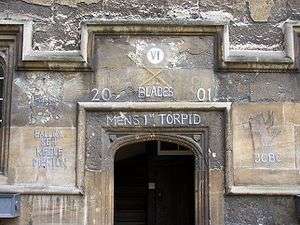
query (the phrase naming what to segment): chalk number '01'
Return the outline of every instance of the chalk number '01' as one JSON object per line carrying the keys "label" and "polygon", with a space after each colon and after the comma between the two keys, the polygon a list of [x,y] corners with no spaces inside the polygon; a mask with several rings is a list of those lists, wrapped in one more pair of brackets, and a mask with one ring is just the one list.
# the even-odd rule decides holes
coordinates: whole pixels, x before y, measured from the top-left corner
{"label": "chalk number '01'", "polygon": [[197,91],[197,99],[202,102],[205,101],[211,101],[211,88],[206,89],[202,88],[199,88]]}

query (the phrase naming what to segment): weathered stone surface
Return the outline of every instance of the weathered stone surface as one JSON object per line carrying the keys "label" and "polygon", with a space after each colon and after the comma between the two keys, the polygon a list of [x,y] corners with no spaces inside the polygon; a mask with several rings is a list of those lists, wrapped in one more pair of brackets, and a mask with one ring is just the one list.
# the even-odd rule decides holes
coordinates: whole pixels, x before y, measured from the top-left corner
{"label": "weathered stone surface", "polygon": [[245,10],[246,6],[246,2],[242,0],[234,0],[230,1],[224,0],[207,0],[205,1],[201,1],[199,2],[199,6],[200,10],[208,15],[213,13],[214,12],[220,16],[227,11],[236,17],[240,16]]}
{"label": "weathered stone surface", "polygon": [[300,120],[299,116],[300,110],[300,105],[298,104],[297,104],[286,102],[283,106],[283,112],[287,112],[285,113],[284,114],[284,118],[286,123],[290,124],[294,124],[298,126],[300,125]]}
{"label": "weathered stone surface", "polygon": [[224,191],[225,193],[224,186],[224,172],[221,170],[213,169],[215,170],[210,170],[209,174],[210,176],[210,186],[209,184],[210,190],[210,205],[214,205],[211,207],[215,210],[210,212],[211,219],[211,223],[217,225],[223,225],[224,223]]}
{"label": "weathered stone surface", "polygon": [[[173,37],[157,36],[153,37],[141,36],[136,37],[134,36],[121,36],[119,37],[100,37],[96,39],[97,51],[96,59],[97,59],[99,68],[117,68],[121,69],[129,66],[144,66],[148,68],[199,68],[212,69],[214,66],[214,45],[212,37],[185,36],[179,37]],[[159,48],[163,51],[164,57],[162,62],[155,64],[150,63],[146,56],[149,50],[154,47]]]}
{"label": "weathered stone surface", "polygon": [[262,23],[252,24],[250,23],[243,26],[238,26],[230,27],[230,41],[231,45],[230,48],[236,50],[261,50],[265,51],[276,50],[283,50],[284,46],[283,45],[284,34],[281,27],[276,26],[271,23]]}
{"label": "weathered stone surface", "polygon": [[300,8],[300,2],[297,0],[288,0],[287,3],[288,8],[294,12],[295,14],[295,18],[297,18],[297,13],[299,12]]}
{"label": "weathered stone surface", "polygon": [[[199,2],[195,1],[136,1],[134,0],[123,2],[112,0],[107,1],[91,0],[66,0],[62,1],[50,0],[45,1],[37,0],[15,0],[8,3],[0,2],[0,5],[4,12],[10,12],[0,14],[0,18],[25,18],[34,20],[34,30],[33,35],[34,39],[33,46],[35,50],[68,50],[79,49],[79,25],[82,20],[95,19],[111,20],[126,19],[132,20],[145,19],[174,19],[183,22],[187,19],[191,20],[220,22],[229,21],[233,23],[230,30],[231,39],[236,48],[253,48],[253,43],[257,48],[268,49],[275,49],[282,48],[283,44],[283,37],[280,26],[272,23],[278,23],[283,22],[289,18],[296,19],[299,8],[295,1],[288,1],[283,0],[277,1],[266,0],[262,1],[250,1],[251,16],[259,21],[268,19],[267,26],[275,28],[270,32],[265,29],[261,29],[261,25],[253,22],[248,14],[246,1],[238,0],[233,0],[227,1],[221,0],[215,1],[207,0]],[[257,39],[262,43],[257,43]],[[244,31],[239,32],[240,28]]]}
{"label": "weathered stone surface", "polygon": [[235,176],[235,184],[238,186],[243,186],[260,185],[266,187],[271,186],[275,187],[286,186],[294,187],[299,186],[300,182],[299,175],[299,170],[295,169],[284,170],[280,169],[270,169],[270,170],[255,168],[239,168],[241,169],[236,169],[234,170]]}
{"label": "weathered stone surface", "polygon": [[255,102],[262,101],[260,102],[279,101],[291,101],[295,100],[297,85],[296,78],[294,74],[267,74],[263,75],[261,74],[256,76],[250,84],[250,95],[251,101]]}
{"label": "weathered stone surface", "polygon": [[[97,64],[95,74],[95,87],[101,92],[106,88],[110,89],[113,95],[111,101],[172,101],[177,100],[200,101],[212,101],[215,97],[218,85],[216,85],[215,76],[213,69],[214,65],[214,60],[213,41],[211,37],[199,37],[195,36],[183,37],[167,37],[162,36],[152,37],[136,37],[123,36],[119,37],[107,38],[102,37],[97,39],[97,44],[96,60]],[[138,92],[140,88],[144,89],[153,90],[153,87],[161,87],[164,89],[172,89],[168,96],[164,97],[156,96],[141,98]],[[155,57],[150,50],[155,48],[161,49],[162,61],[158,63],[151,63],[151,57]],[[200,92],[197,91],[201,88]]]}
{"label": "weathered stone surface", "polygon": [[294,101],[298,100],[297,94],[298,90],[297,77],[295,74],[271,73],[260,73],[256,74],[252,73],[216,73],[215,76],[216,83],[218,83],[218,86],[216,98],[219,101],[244,102],[273,102]]}
{"label": "weathered stone surface", "polygon": [[[34,197],[29,196],[28,202],[32,201],[32,210],[31,214],[34,219],[33,225],[46,225],[50,223],[55,224],[55,223],[65,225],[82,225],[84,220],[84,211],[83,200],[82,196],[57,196],[35,196]],[[31,201],[30,197],[33,199]]]}
{"label": "weathered stone surface", "polygon": [[296,167],[299,168],[300,166],[300,152],[299,154],[300,150],[300,126],[298,125],[296,125],[294,129],[295,129],[295,142],[296,154],[295,158],[296,156]]}
{"label": "weathered stone surface", "polygon": [[91,81],[91,74],[67,74],[59,73],[40,72],[36,73],[19,73],[13,81],[13,93],[16,97],[12,99],[12,126],[24,126],[29,124],[35,126],[44,125],[56,127],[57,126],[76,126],[76,108],[77,101],[79,101],[83,98],[88,95]]}
{"label": "weathered stone surface", "polygon": [[[112,192],[114,188],[113,185],[113,171],[103,170],[105,171],[86,171],[85,180],[86,178],[86,186],[85,186],[87,197],[86,201],[87,203],[86,208],[87,206],[87,224],[113,224],[113,215],[111,215],[111,210],[112,212],[114,202]],[[99,190],[95,192],[95,187]]]}
{"label": "weathered stone surface", "polygon": [[254,21],[261,22],[266,22],[268,19],[269,18],[271,9],[274,4],[274,1],[272,0],[251,0],[249,1],[251,16]]}
{"label": "weathered stone surface", "polygon": [[22,0],[22,1],[34,4],[49,6],[50,6],[56,3],[57,4],[59,4],[69,6],[77,6],[77,4],[82,3],[89,4],[101,2],[100,0],[58,0],[60,1],[56,0]]}
{"label": "weathered stone surface", "polygon": [[29,224],[34,225],[46,225],[50,224],[71,225],[82,225],[84,220],[84,202],[82,196],[47,195],[22,195],[21,198],[22,205],[21,216],[15,219],[0,219],[0,224],[3,225],[17,225],[15,224],[25,225]]}
{"label": "weathered stone surface", "polygon": [[53,4],[54,2],[54,0],[43,0],[45,1],[41,0],[43,1],[39,0],[22,0],[25,2],[29,3],[42,5],[49,6]]}
{"label": "weathered stone surface", "polygon": [[297,147],[297,134],[295,130],[297,131],[297,124],[293,118],[299,117],[296,110],[299,106],[293,103],[288,104],[272,103],[267,104],[250,103],[239,105],[235,104],[233,107],[232,119],[233,127],[233,157],[234,177],[235,185],[299,185],[300,181],[298,178],[298,162],[299,148]]}
{"label": "weathered stone surface", "polygon": [[226,196],[225,201],[225,225],[248,225],[257,224],[270,225],[274,224],[287,225],[295,225],[299,224],[295,216],[294,207],[294,201],[293,197],[257,196]]}
{"label": "weathered stone surface", "polygon": [[[81,156],[83,162],[86,156],[86,171],[77,171],[75,159],[78,153],[76,147],[77,101],[93,101],[128,101],[128,106],[134,101],[201,101],[223,101],[248,104],[241,105],[237,104],[233,106],[233,169],[234,179],[234,185],[274,187],[292,185],[299,187],[300,145],[300,105],[291,102],[300,100],[299,77],[297,73],[223,73],[214,71],[216,65],[214,36],[125,36],[97,37],[92,50],[96,53],[93,62],[95,67],[93,72],[81,73],[34,71],[28,72],[18,71],[13,74],[11,113],[11,124],[8,177],[0,180],[2,184],[31,185],[46,188],[52,185],[74,187],[76,173],[87,173],[78,182],[85,183],[84,196],[47,195],[43,196],[22,196],[22,216],[18,219],[0,221],[0,225],[60,225],[73,224],[80,225],[84,223],[84,215],[88,215],[87,224],[101,223],[106,225],[113,223],[109,213],[113,206],[113,156],[111,152],[100,152],[101,149],[109,147],[113,138],[107,135],[102,135],[101,116],[98,112],[90,116],[86,136],[79,137],[85,139],[87,154]],[[78,50],[80,45],[80,23],[86,20],[133,20],[137,22],[150,19],[153,23],[169,20],[179,24],[194,20],[200,23],[228,23],[232,50],[283,50],[284,44],[282,26],[286,20],[300,20],[300,6],[297,0],[248,0],[190,0],[130,0],[126,1],[108,0],[104,1],[98,0],[5,0],[0,2],[0,19],[33,20],[33,50]],[[272,225],[295,225],[293,198],[285,197],[241,196],[226,196],[225,225],[251,225],[255,224]],[[225,151],[232,148],[225,148],[225,139],[230,142],[231,137],[225,136],[225,113],[218,111],[200,111],[205,123],[202,125],[208,130],[209,183],[211,224],[223,225],[224,183]],[[158,87],[167,87],[167,93],[173,96],[138,98],[138,88],[142,85],[157,94]],[[47,144],[47,140],[33,137],[34,130],[45,131],[62,131],[64,136]],[[166,56],[160,64],[150,63],[147,54],[151,47],[160,47]],[[46,157],[39,149],[55,144],[59,149],[56,156],[48,152]],[[48,157],[59,160],[49,164]],[[109,99],[107,88],[112,93]],[[204,92],[197,95],[200,88]],[[155,55],[150,56],[155,62]]]}
{"label": "weathered stone surface", "polygon": [[75,170],[76,162],[75,144],[76,137],[75,128],[67,128],[59,127],[55,128],[37,127],[29,127],[23,128],[11,127],[10,160],[10,164],[11,168],[8,175],[8,180],[10,184],[30,184],[36,186],[66,186],[75,187]]}
{"label": "weathered stone surface", "polygon": [[235,102],[235,101],[240,102],[246,102],[250,101],[250,90],[249,86],[252,79],[253,79],[252,75],[246,74],[234,73],[236,74],[222,73],[216,73],[216,79],[218,83],[217,95],[216,96],[216,101]]}

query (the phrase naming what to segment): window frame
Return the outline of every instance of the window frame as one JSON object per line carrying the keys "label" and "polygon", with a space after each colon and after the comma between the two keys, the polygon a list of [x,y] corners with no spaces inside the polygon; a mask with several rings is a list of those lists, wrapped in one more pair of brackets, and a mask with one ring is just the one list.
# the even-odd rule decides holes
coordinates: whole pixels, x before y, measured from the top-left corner
{"label": "window frame", "polygon": [[1,51],[0,58],[0,65],[1,69],[3,72],[4,81],[3,82],[3,87],[2,116],[2,120],[0,128],[0,136],[1,134],[0,141],[0,175],[7,175],[9,151],[9,147],[10,127],[10,114],[11,104],[10,106],[11,98],[11,92],[12,88],[11,75],[10,77],[11,71],[8,65],[9,64],[5,52]]}

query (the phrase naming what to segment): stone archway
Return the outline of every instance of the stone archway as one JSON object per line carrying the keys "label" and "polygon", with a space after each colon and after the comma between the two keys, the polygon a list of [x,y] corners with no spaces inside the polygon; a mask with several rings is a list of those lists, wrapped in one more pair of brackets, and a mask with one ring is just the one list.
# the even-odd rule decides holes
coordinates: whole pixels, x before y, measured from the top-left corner
{"label": "stone archway", "polygon": [[[107,149],[107,154],[102,156],[102,160],[105,165],[101,171],[90,171],[86,173],[88,174],[92,173],[92,183],[90,187],[89,183],[86,188],[88,188],[89,192],[95,192],[89,197],[94,196],[90,199],[94,203],[89,206],[94,209],[93,211],[90,207],[89,212],[95,211],[99,215],[92,215],[99,218],[95,224],[93,220],[87,224],[113,225],[114,221],[113,217],[114,213],[114,158],[116,152],[123,146],[139,142],[149,141],[153,140],[170,142],[182,145],[188,148],[193,152],[195,160],[194,178],[195,186],[194,184],[195,208],[195,225],[206,225],[208,221],[208,211],[209,207],[208,194],[208,165],[207,156],[199,144],[191,137],[185,135],[158,133],[133,134],[135,133],[119,137],[111,141],[111,145]],[[96,186],[100,186],[98,194],[92,188]],[[197,139],[197,136],[193,138]]]}
{"label": "stone archway", "polygon": [[126,145],[118,149],[115,155],[114,166],[114,225],[138,224],[143,225],[195,225],[195,178],[194,174],[195,168],[195,158],[193,153],[190,149],[179,144],[167,141],[160,141],[154,140],[152,141],[144,141]]}
{"label": "stone archway", "polygon": [[161,133],[147,133],[143,134],[133,134],[118,138],[113,142],[111,146],[111,150],[115,155],[118,150],[123,146],[139,142],[152,141],[163,141],[175,143],[186,147],[192,151],[195,159],[194,177],[195,187],[194,193],[195,197],[195,225],[206,225],[208,220],[208,211],[209,207],[208,194],[208,162],[207,153],[201,147],[197,141],[198,140],[196,134],[191,137],[188,135],[171,134]]}
{"label": "stone archway", "polygon": [[[224,184],[224,174],[222,170],[213,170],[214,166],[208,158],[208,148],[218,149],[219,153],[218,159],[222,160],[223,127],[222,114],[231,108],[226,105],[211,105],[196,103],[141,103],[133,103],[129,106],[125,103],[80,103],[79,106],[77,143],[78,148],[77,159],[77,185],[83,190],[85,198],[85,225],[114,225],[114,157],[117,150],[122,146],[138,142],[156,140],[167,141],[177,143],[186,147],[192,150],[195,156],[195,203],[196,225],[223,224]],[[169,124],[162,121],[160,115],[176,115],[197,115],[201,119],[201,123],[195,123],[191,122],[174,125]],[[127,121],[131,118],[138,120],[139,123],[135,124]],[[147,116],[153,120],[143,123],[143,118]]]}

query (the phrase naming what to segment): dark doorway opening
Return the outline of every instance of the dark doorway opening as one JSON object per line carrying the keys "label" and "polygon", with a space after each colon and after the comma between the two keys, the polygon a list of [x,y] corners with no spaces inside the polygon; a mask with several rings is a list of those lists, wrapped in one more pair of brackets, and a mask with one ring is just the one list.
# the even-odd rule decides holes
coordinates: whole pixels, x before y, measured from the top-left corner
{"label": "dark doorway opening", "polygon": [[194,157],[191,151],[182,146],[173,143],[156,141],[149,141],[125,146],[118,150],[115,157],[115,168],[114,175],[115,179],[114,196],[115,203],[114,218],[114,225],[195,225],[195,205],[194,200],[195,196],[194,179]]}

